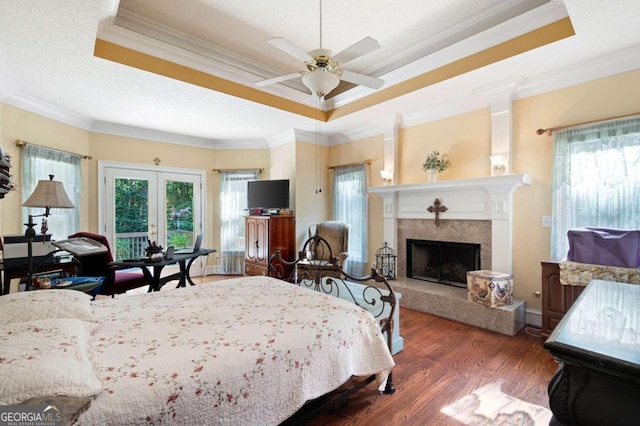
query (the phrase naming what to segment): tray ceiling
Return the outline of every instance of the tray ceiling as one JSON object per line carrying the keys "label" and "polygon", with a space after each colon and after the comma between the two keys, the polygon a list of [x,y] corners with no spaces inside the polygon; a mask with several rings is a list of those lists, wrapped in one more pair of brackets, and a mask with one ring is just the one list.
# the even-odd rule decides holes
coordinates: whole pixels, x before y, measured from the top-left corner
{"label": "tray ceiling", "polygon": [[[297,135],[314,134],[320,120],[323,134],[336,142],[363,134],[384,132],[403,120],[489,105],[486,93],[505,86],[516,97],[566,83],[557,80],[549,85],[550,75],[561,75],[590,63],[594,78],[639,67],[625,53],[639,44],[640,3],[629,0],[619,0],[610,8],[595,0],[518,0],[350,1],[324,0],[322,12],[322,47],[338,52],[368,35],[380,41],[381,48],[350,62],[347,69],[386,80],[379,91],[343,83],[319,106],[299,79],[260,88],[255,86],[256,81],[302,70],[302,64],[267,43],[271,37],[283,37],[305,51],[319,48],[320,29],[318,0],[237,1],[211,0],[176,2],[172,0],[63,0],[52,2],[29,0],[0,2],[0,100],[95,131],[126,134],[217,147],[251,147],[269,144],[294,130]],[[606,71],[592,65],[611,57]]]}

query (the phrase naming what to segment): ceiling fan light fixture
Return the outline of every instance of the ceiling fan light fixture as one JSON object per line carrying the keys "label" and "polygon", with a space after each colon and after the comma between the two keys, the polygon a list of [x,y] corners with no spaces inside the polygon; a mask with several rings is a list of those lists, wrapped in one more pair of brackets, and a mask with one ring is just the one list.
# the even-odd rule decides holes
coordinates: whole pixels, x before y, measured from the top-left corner
{"label": "ceiling fan light fixture", "polygon": [[320,98],[325,96],[337,87],[340,81],[340,77],[333,73],[320,68],[314,71],[306,72],[302,77],[302,82],[311,92],[316,94]]}

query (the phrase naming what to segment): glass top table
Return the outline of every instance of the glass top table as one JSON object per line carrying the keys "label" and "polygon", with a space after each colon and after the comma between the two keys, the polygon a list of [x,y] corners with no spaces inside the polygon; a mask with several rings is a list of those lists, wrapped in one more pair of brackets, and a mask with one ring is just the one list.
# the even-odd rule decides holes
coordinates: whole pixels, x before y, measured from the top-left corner
{"label": "glass top table", "polygon": [[633,376],[640,377],[640,285],[600,280],[595,280],[590,282],[584,291],[543,346],[556,356],[568,357],[587,362],[607,370]]}

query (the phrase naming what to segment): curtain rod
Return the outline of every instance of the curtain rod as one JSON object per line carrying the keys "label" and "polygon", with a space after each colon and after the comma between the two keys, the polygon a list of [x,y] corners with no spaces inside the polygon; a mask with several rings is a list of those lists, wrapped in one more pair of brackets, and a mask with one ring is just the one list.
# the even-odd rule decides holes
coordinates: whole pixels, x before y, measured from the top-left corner
{"label": "curtain rod", "polygon": [[358,165],[367,164],[365,165],[370,165],[372,164],[372,160],[370,159],[368,159],[363,161],[350,163],[337,165],[328,167],[329,170],[332,170],[339,167],[344,167]]}
{"label": "curtain rod", "polygon": [[93,160],[93,157],[89,155],[84,155],[71,152],[52,148],[27,142],[28,141],[18,139],[14,141],[16,145],[17,146],[21,148],[24,147],[28,145],[36,146],[42,148],[48,149],[49,150],[58,152],[77,156],[82,158],[83,159]]}
{"label": "curtain rod", "polygon": [[543,129],[541,128],[536,131],[536,135],[542,135],[546,133],[550,136],[556,131],[562,130],[575,127],[579,127],[588,125],[593,124],[604,123],[621,119],[628,118],[640,117],[640,112],[636,112],[631,114],[619,116],[612,117],[603,119],[577,123],[569,125],[554,127]]}
{"label": "curtain rod", "polygon": [[227,172],[234,171],[257,171],[258,173],[262,173],[264,170],[264,168],[241,168],[239,169],[213,169],[211,170],[215,173]]}

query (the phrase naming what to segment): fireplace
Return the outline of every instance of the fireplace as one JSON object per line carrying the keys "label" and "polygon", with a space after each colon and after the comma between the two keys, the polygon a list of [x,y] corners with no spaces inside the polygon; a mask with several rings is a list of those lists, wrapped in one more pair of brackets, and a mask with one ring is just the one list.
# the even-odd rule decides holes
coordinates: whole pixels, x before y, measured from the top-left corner
{"label": "fireplace", "polygon": [[[383,201],[383,241],[387,241],[391,247],[397,247],[397,278],[393,286],[402,294],[401,306],[513,336],[525,325],[525,305],[523,300],[514,300],[514,304],[492,309],[468,299],[466,289],[410,278],[407,269],[407,240],[420,240],[480,244],[480,264],[483,269],[513,274],[513,192],[519,187],[530,184],[531,178],[525,174],[506,174],[501,176],[386,186],[369,188],[369,192],[379,195]],[[434,213],[427,211],[436,198],[448,209],[439,216],[440,221],[436,225]]]}
{"label": "fireplace", "polygon": [[480,244],[430,240],[406,239],[406,264],[407,277],[416,279],[461,287],[466,287],[466,272],[481,269]]}

